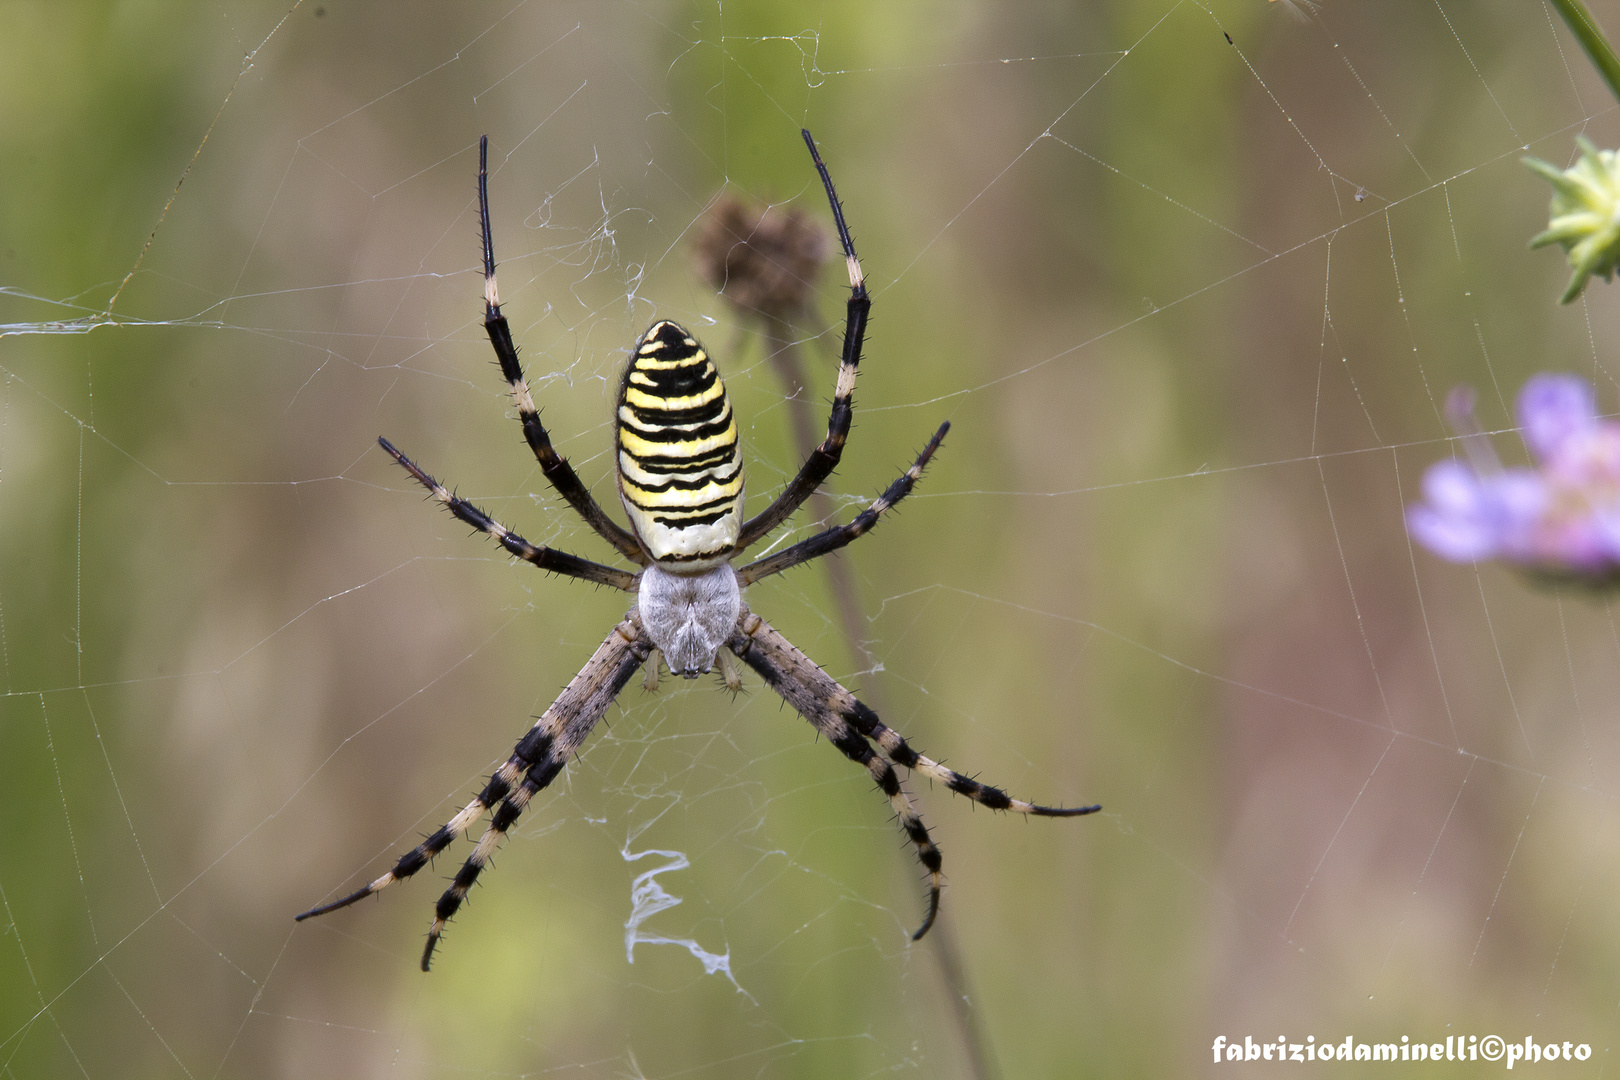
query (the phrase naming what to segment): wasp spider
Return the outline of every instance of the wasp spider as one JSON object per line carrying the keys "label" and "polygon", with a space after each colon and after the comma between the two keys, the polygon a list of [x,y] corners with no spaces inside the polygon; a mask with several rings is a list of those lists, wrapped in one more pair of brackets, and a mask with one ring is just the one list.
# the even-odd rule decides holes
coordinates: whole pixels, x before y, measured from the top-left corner
{"label": "wasp spider", "polygon": [[493,809],[492,819],[438,903],[420,964],[427,970],[436,943],[506,833],[535,795],[556,777],[637,670],[644,668],[646,686],[656,686],[660,663],[687,679],[719,668],[728,689],[740,688],[739,658],[847,757],[866,768],[888,798],[929,877],[928,911],[913,940],[922,938],[936,918],[942,883],[942,857],[892,766],[900,765],[992,809],[1059,818],[1088,814],[1101,807],[1048,807],[1013,798],[918,753],[878,716],[743,603],[740,591],[758,580],[838,550],[868,531],[911,490],[950,427],[942,423],[910,468],[853,520],[736,569],[733,559],[791,517],[838,465],[852,419],[852,395],[871,303],[832,181],[808,130],[802,133],[828,197],[851,279],[843,347],[826,437],[769,507],[745,521],[742,512],[744,481],[735,416],[715,366],[692,335],[673,321],[657,321],[633,347],[622,377],[616,415],[617,487],[632,528],[622,528],[600,508],[565,458],[555,451],[529,392],[498,297],[487,194],[487,138],[480,142],[479,190],[485,281],[486,329],[514,400],[526,440],[551,484],[600,536],[639,571],[631,572],[530,543],[452,493],[383,438],[379,445],[457,518],[492,537],[512,555],[547,570],[636,594],[635,604],[471,802],[381,876],[356,892],[296,916],[300,921],[345,907],[417,872]]}

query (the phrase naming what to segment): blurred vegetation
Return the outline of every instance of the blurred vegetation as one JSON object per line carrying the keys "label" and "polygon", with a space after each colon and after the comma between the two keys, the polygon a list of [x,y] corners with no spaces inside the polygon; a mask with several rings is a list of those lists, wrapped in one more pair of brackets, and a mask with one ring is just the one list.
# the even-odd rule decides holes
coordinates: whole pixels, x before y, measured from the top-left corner
{"label": "blurred vegetation", "polygon": [[[754,588],[748,602],[851,687],[880,687],[890,722],[923,750],[1030,799],[1106,805],[1085,821],[1009,821],[912,782],[946,857],[945,915],[1000,1076],[1199,1076],[1215,1035],[1392,1041],[1472,1034],[1592,1043],[1594,1075],[1615,1034],[1620,945],[1608,899],[1620,879],[1613,609],[1414,553],[1400,522],[1424,466],[1451,451],[1439,402],[1455,382],[1478,385],[1485,428],[1508,429],[1513,393],[1537,369],[1580,370],[1613,408],[1614,289],[1559,310],[1560,260],[1525,244],[1545,223],[1546,189],[1517,163],[1525,149],[1564,165],[1577,132],[1620,143],[1613,103],[1541,7],[1328,1],[1306,22],[1263,0],[1091,3],[372,5],[307,1],[294,7],[7,4],[0,24],[0,816],[0,1076],[971,1076],[935,953],[906,943],[922,907],[915,864],[871,784],[755,682],[735,701],[705,683],[629,692],[567,776],[533,804],[424,977],[414,964],[448,862],[354,910],[294,928],[291,915],[366,878],[454,811],[613,624],[625,598],[533,574],[427,505],[373,445],[379,432],[534,541],[604,558],[527,456],[482,335],[473,183],[478,135],[489,132],[500,287],[548,426],[603,502],[612,502],[610,405],[625,347],[657,314],[693,325],[719,359],[745,429],[754,506],[797,467],[787,409],[760,335],[693,272],[690,239],[718,192],[825,211],[797,130],[814,130],[838,185],[877,301],[850,451],[830,487],[844,515],[893,479],[943,418],[953,431],[915,497],[848,553],[881,673],[843,635],[823,573],[808,568]],[[648,848],[684,852],[692,866],[659,879],[682,902],[641,927],[730,955],[736,987],[672,945],[623,946],[631,883]],[[844,282],[835,258],[802,343],[817,413],[830,394]]]}

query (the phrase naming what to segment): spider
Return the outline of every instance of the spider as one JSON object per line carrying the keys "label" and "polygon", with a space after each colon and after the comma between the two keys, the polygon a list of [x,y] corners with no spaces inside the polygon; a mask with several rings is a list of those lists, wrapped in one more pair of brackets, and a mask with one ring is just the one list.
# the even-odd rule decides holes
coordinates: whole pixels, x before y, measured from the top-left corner
{"label": "spider", "polygon": [[616,414],[617,487],[631,527],[628,531],[603,512],[565,458],[556,452],[531,397],[497,292],[487,188],[487,137],[481,139],[478,183],[485,283],[485,327],[517,408],[524,436],[548,481],[598,535],[640,570],[636,573],[530,543],[439,483],[383,437],[380,446],[459,520],[491,536],[513,556],[549,571],[634,593],[637,601],[473,799],[388,871],[358,891],[300,914],[298,922],[346,907],[420,870],[493,809],[491,821],[436,906],[420,963],[425,972],[442,933],[508,831],[533,797],[558,775],[639,668],[647,688],[655,689],[661,665],[689,680],[718,668],[728,690],[741,688],[740,659],[850,760],[866,768],[891,804],[929,877],[927,914],[911,940],[921,939],[937,918],[943,879],[941,854],[894,770],[895,764],[928,777],[988,808],[1041,816],[1066,817],[1095,813],[1101,806],[1049,807],[1015,799],[918,753],[870,709],[743,603],[740,591],[758,581],[839,549],[866,533],[910,491],[951,426],[943,422],[910,468],[852,520],[736,569],[732,560],[787,520],[838,466],[851,423],[853,393],[871,301],[834,186],[809,131],[801,132],[832,209],[850,280],[842,354],[826,437],[769,507],[745,521],[742,514],[744,480],[734,413],[714,365],[692,334],[672,321],[658,320],[633,346],[622,377]]}

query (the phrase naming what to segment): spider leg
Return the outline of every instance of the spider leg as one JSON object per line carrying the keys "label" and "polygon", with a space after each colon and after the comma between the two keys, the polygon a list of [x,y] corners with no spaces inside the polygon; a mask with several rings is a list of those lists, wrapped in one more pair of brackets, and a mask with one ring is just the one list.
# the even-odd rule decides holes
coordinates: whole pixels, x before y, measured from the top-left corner
{"label": "spider leg", "polygon": [[578,477],[565,457],[557,453],[543,424],[526,383],[508,322],[501,313],[496,278],[487,188],[487,135],[480,139],[480,159],[478,183],[485,284],[485,328],[517,408],[524,436],[548,480],[589,526],[626,558],[642,566],[648,561],[635,537],[607,516]]}
{"label": "spider leg", "polygon": [[437,903],[420,963],[425,972],[447,921],[454,915],[505,835],[535,794],[546,787],[561,771],[637,670],[645,663],[653,647],[643,633],[639,617],[633,608],[519,743],[512,758],[529,762],[523,781],[503,797],[483,835]]}
{"label": "spider leg", "polygon": [[1101,804],[1077,807],[1055,807],[1032,803],[1012,797],[1002,790],[962,775],[913,750],[900,734],[884,725],[873,711],[851,695],[849,699],[852,707],[848,718],[852,726],[874,742],[888,759],[914,772],[920,773],[943,784],[951,790],[989,808],[1036,816],[1070,817],[1087,815],[1101,810]]}
{"label": "spider leg", "polygon": [[890,762],[940,781],[952,790],[990,808],[1040,816],[1067,817],[1093,813],[1101,809],[1098,805],[1070,808],[1045,806],[1010,797],[1002,790],[965,777],[914,751],[899,734],[882,723],[875,713],[761,618],[744,608],[737,631],[727,646],[764,678],[772,688],[849,757],[867,766],[896,807],[907,834],[917,846],[919,858],[930,872],[930,914],[912,939],[920,938],[933,923],[941,878],[939,853],[890,768],[886,775],[865,756],[873,753],[866,740],[876,743],[883,756],[876,763],[887,769]]}
{"label": "spider leg", "polygon": [[437,905],[421,963],[425,971],[446,921],[455,913],[501,839],[532,798],[558,774],[651,651],[634,610],[608,636],[592,657],[515,747],[510,758],[493,775],[480,794],[425,841],[399,858],[394,868],[355,893],[297,915],[297,922],[346,907],[401,879],[412,876],[491,808],[496,807],[491,823]]}
{"label": "spider leg", "polygon": [[386,438],[379,437],[379,444],[458,519],[491,536],[510,553],[545,570],[633,592],[636,587],[636,574],[552,549],[534,545],[506,528],[472,504],[454,495],[392,445]]}
{"label": "spider leg", "polygon": [[456,837],[470,827],[495,803],[504,799],[529,763],[514,755],[493,774],[483,790],[464,808],[415,848],[400,857],[393,868],[364,887],[340,899],[311,909],[296,916],[295,921],[304,921],[351,905],[379,891],[396,881],[412,876],[452,843]]}
{"label": "spider leg", "polygon": [[852,398],[871,304],[864,278],[834,186],[810,133],[802,129],[802,134],[827,194],[845,257],[852,291],[847,303],[843,348],[825,440],[811,453],[795,477],[766,509],[741,527],[735,549],[740,552],[773,530],[795,512],[814,492],[839,464],[852,419]]}
{"label": "spider leg", "polygon": [[739,584],[745,587],[765,577],[775,574],[842,548],[863,535],[876,525],[880,517],[909,493],[949,429],[950,423],[942,424],[913,465],[876,500],[848,524],[831,528],[806,540],[742,567],[738,572]]}
{"label": "spider leg", "polygon": [[734,696],[742,689],[741,674],[736,665],[736,661],[728,650],[723,648],[716,654],[716,666],[720,671],[725,689]]}
{"label": "spider leg", "polygon": [[907,836],[916,847],[918,859],[929,873],[928,909],[922,925],[911,936],[917,941],[931,928],[937,915],[943,882],[941,853],[890,763],[872,749],[866,738],[852,725],[834,702],[838,695],[853,698],[794,646],[745,607],[737,631],[727,646],[849,759],[865,767],[889,800]]}

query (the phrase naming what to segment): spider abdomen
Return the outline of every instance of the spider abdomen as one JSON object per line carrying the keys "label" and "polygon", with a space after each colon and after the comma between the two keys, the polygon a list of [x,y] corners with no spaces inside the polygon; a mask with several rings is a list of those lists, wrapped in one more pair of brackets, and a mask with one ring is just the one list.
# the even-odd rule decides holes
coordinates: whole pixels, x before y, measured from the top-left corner
{"label": "spider abdomen", "polygon": [[622,379],[616,417],[618,478],[621,498],[636,535],[654,560],[697,570],[712,567],[727,557],[738,540],[744,482],[737,426],[726,391],[711,360],[693,336],[675,322],[659,321],[634,346]]}
{"label": "spider abdomen", "polygon": [[711,671],[717,653],[734,632],[741,612],[740,588],[734,569],[725,563],[699,573],[672,573],[653,562],[642,571],[638,589],[638,610],[643,626],[653,645],[661,650],[671,673],[690,678]]}

